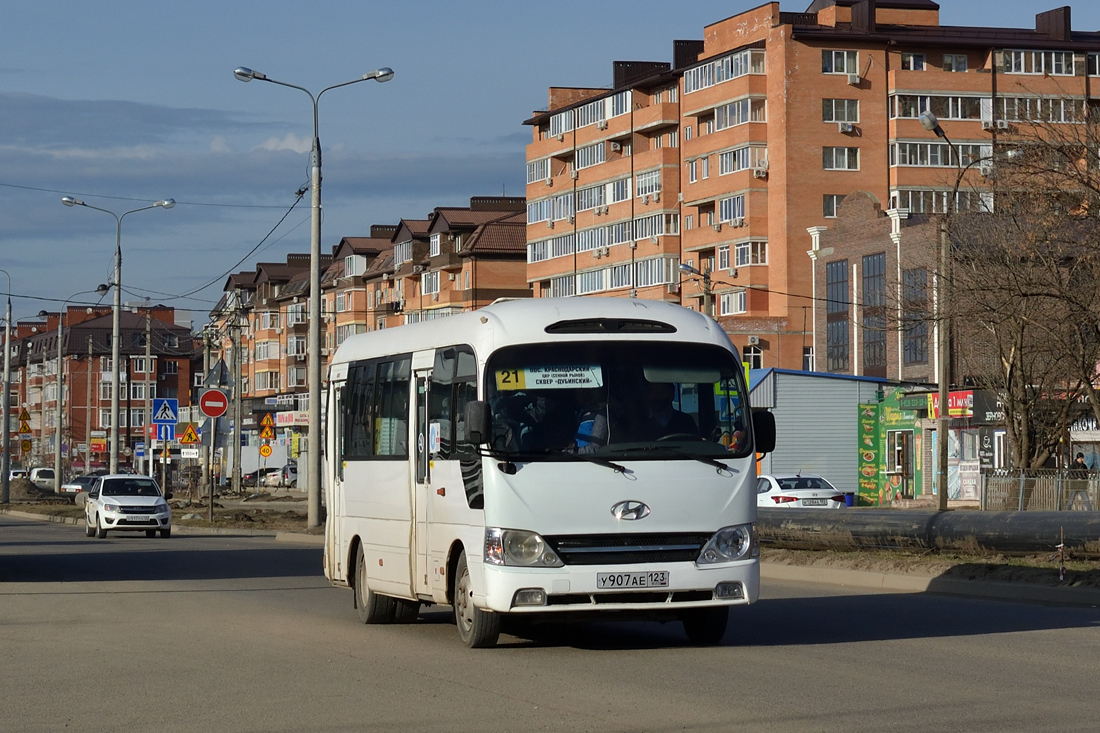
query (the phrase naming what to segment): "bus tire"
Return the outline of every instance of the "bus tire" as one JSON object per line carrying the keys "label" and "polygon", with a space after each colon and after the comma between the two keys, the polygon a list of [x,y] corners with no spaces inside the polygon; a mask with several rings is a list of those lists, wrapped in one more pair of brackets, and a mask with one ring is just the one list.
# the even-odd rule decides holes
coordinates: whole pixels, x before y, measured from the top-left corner
{"label": "bus tire", "polygon": [[722,640],[727,629],[729,614],[729,607],[721,607],[693,609],[684,612],[681,619],[685,633],[691,643],[698,645],[716,645]]}
{"label": "bus tire", "polygon": [[459,557],[456,569],[453,605],[457,629],[461,641],[469,648],[484,648],[496,645],[501,629],[501,617],[495,613],[477,608],[473,603],[473,590],[464,550]]}
{"label": "bus tire", "polygon": [[415,623],[418,619],[421,604],[417,601],[402,599],[396,599],[395,604],[396,605],[394,622],[398,624],[406,624]]}
{"label": "bus tire", "polygon": [[357,551],[355,582],[353,599],[360,621],[365,624],[385,624],[393,622],[396,610],[396,604],[394,598],[378,594],[370,591],[367,584],[365,558],[361,543]]}

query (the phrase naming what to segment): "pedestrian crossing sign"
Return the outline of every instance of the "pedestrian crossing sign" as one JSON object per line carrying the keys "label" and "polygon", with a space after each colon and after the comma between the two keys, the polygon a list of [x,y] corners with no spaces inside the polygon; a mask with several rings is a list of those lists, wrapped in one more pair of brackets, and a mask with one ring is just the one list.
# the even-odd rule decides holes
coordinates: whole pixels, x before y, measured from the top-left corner
{"label": "pedestrian crossing sign", "polygon": [[168,424],[175,425],[178,421],[178,399],[170,398],[154,398],[152,407],[153,411],[152,423],[157,424]]}

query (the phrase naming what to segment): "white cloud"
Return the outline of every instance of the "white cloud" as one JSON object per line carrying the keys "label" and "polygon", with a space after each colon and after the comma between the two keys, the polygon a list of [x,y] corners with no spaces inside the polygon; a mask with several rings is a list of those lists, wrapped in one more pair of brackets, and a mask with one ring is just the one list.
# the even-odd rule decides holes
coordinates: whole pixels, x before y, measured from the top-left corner
{"label": "white cloud", "polygon": [[228,153],[232,151],[228,144],[226,137],[223,135],[218,135],[213,138],[210,143],[210,151],[214,153]]}
{"label": "white cloud", "polygon": [[270,138],[257,147],[260,149],[271,151],[283,151],[287,150],[299,153],[305,153],[310,151],[312,147],[312,138],[304,137],[299,137],[290,132],[286,136],[281,139],[277,138]]}

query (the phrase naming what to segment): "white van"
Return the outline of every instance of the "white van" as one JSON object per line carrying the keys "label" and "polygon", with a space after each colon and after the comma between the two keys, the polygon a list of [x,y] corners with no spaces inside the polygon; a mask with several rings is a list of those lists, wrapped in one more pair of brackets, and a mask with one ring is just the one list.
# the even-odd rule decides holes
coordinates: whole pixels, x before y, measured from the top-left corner
{"label": "white van", "polygon": [[29,479],[35,486],[41,489],[53,490],[56,491],[58,487],[56,480],[54,469],[50,467],[37,467],[31,469]]}
{"label": "white van", "polygon": [[452,604],[461,641],[472,648],[496,644],[503,615],[576,617],[608,613],[680,621],[692,642],[714,643],[724,635],[731,606],[750,604],[758,598],[759,566],[756,530],[755,454],[774,447],[774,423],[769,413],[750,414],[743,364],[722,328],[711,318],[669,303],[613,298],[513,300],[449,318],[352,336],[339,348],[330,368],[323,478],[327,512],[324,573],[334,584],[354,588],[354,604],[365,624],[415,620],[421,604]]}

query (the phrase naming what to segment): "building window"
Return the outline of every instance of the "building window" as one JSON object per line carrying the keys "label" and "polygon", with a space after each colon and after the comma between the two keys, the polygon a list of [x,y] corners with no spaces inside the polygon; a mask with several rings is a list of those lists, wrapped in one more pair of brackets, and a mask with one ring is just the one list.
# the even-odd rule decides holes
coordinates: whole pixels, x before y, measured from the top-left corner
{"label": "building window", "polygon": [[562,277],[552,278],[550,282],[550,297],[565,297],[575,295],[575,281],[572,275],[567,275]]}
{"label": "building window", "polygon": [[439,271],[426,272],[422,277],[422,291],[424,295],[433,295],[439,293]]}
{"label": "building window", "polygon": [[1100,76],[1100,53],[1089,53],[1087,57],[1087,72],[1089,76]]}
{"label": "building window", "polygon": [[858,100],[848,99],[822,99],[823,105],[822,122],[840,122],[859,123],[859,104]]}
{"label": "building window", "polygon": [[606,148],[603,142],[577,149],[573,166],[575,170],[579,170],[605,162]]}
{"label": "building window", "polygon": [[937,143],[898,142],[891,145],[889,151],[889,162],[891,166],[918,167],[948,167],[967,166],[984,158],[992,160],[992,146],[975,144],[956,144],[953,149],[949,144]]}
{"label": "building window", "polygon": [[915,268],[902,271],[903,286],[902,293],[903,331],[903,358],[905,364],[926,364],[928,360],[927,337],[927,270],[923,268]]}
{"label": "building window", "polygon": [[717,248],[717,269],[722,270],[730,270],[730,245],[724,245]]}
{"label": "building window", "polygon": [[748,74],[765,74],[765,51],[761,49],[750,49],[733,53],[684,72],[684,93],[688,94]]}
{"label": "building window", "polygon": [[164,373],[168,375],[173,375],[178,374],[178,362],[172,360],[168,360],[164,362]]}
{"label": "building window", "polygon": [[863,345],[863,370],[866,375],[885,377],[887,364],[886,351],[886,286],[885,277],[886,257],[885,252],[862,257]]}
{"label": "building window", "polygon": [[550,158],[546,158],[539,160],[527,163],[527,183],[530,184],[543,181],[550,179]]}
{"label": "building window", "polygon": [[822,55],[822,72],[826,74],[854,74],[859,73],[858,60],[858,51],[823,50]]}
{"label": "building window", "polygon": [[826,308],[827,370],[832,372],[848,370],[849,366],[849,352],[850,342],[849,319],[848,266],[847,259],[826,263]]}
{"label": "building window", "polygon": [[699,159],[700,166],[701,172],[701,178],[705,180],[709,178],[709,156],[706,156]]}
{"label": "building window", "polygon": [[101,428],[111,428],[111,411],[108,409],[101,409],[99,413],[99,424]]}
{"label": "building window", "polygon": [[471,290],[471,271],[466,269],[463,273],[463,290]]}
{"label": "building window", "polygon": [[750,122],[766,122],[766,99],[742,99],[716,108],[714,119],[714,130],[718,131]]}
{"label": "building window", "polygon": [[698,178],[698,160],[693,160],[688,162],[689,183],[693,183],[697,182]]}
{"label": "building window", "polygon": [[274,329],[280,327],[280,313],[277,311],[265,311],[260,314],[260,329]]}
{"label": "building window", "polygon": [[739,195],[719,200],[719,222],[731,222],[736,219],[743,219],[745,215],[745,195]]}
{"label": "building window", "polygon": [[767,161],[767,148],[760,146],[747,146],[719,153],[719,175],[725,175],[753,168]]}
{"label": "building window", "polygon": [[694,229],[694,215],[688,215],[684,216],[684,226],[685,230],[690,230]]}
{"label": "building window", "polygon": [[759,346],[753,345],[748,345],[743,348],[743,363],[747,364],[750,369],[762,369],[762,350]]}
{"label": "building window", "polygon": [[430,243],[429,256],[434,257],[440,255],[441,251],[441,234],[437,233],[430,236]]}
{"label": "building window", "polygon": [[286,317],[286,321],[288,326],[303,324],[307,322],[307,303],[296,303],[287,306]]}
{"label": "building window", "polygon": [[[693,137],[693,129],[691,125],[684,125],[684,131],[683,136],[685,141],[690,141]],[[1094,58],[1090,55],[1090,61]]]}
{"label": "building window", "polygon": [[1043,51],[1005,50],[1003,54],[1003,72],[1009,74],[1048,75],[1057,75],[1072,76],[1074,72],[1074,53],[1067,51]]}
{"label": "building window", "polygon": [[826,218],[836,218],[839,206],[845,195],[841,194],[825,194],[823,197],[823,216]]}
{"label": "building window", "polygon": [[732,292],[721,294],[719,300],[719,314],[723,316],[730,315],[743,314],[747,312],[747,290],[739,290]]}
{"label": "building window", "polygon": [[735,261],[737,267],[741,267],[753,265],[767,265],[767,241],[749,241],[735,244]]}
{"label": "building window", "polygon": [[306,336],[297,335],[295,336],[291,336],[287,341],[286,352],[288,356],[307,355],[307,340]]}
{"label": "building window", "polygon": [[147,369],[146,359],[143,357],[131,357],[131,372],[144,374],[144,373],[152,371],[152,369]]}
{"label": "building window", "polygon": [[901,67],[903,70],[922,71],[925,69],[925,55],[921,53],[901,53]]}
{"label": "building window", "polygon": [[133,427],[141,427],[145,425],[145,411],[141,409],[135,409],[130,411],[130,425]]}
{"label": "building window", "polygon": [[942,67],[944,72],[966,72],[968,69],[968,57],[964,54],[944,54]]}
{"label": "building window", "polygon": [[287,388],[294,388],[306,386],[306,367],[292,367],[287,369]]}
{"label": "building window", "polygon": [[824,170],[859,170],[859,148],[853,147],[823,147],[823,166]]}
{"label": "building window", "polygon": [[814,351],[812,346],[803,347],[802,371],[814,371]]}
{"label": "building window", "polygon": [[657,169],[636,175],[636,195],[639,197],[660,192],[661,188],[661,170]]}
{"label": "building window", "polygon": [[338,313],[344,312],[346,309],[346,293],[342,292],[336,294],[335,312]]}

